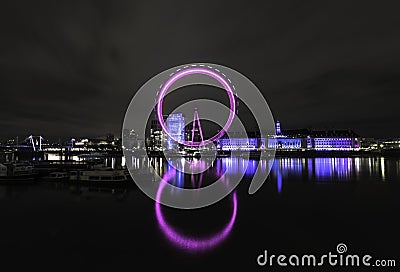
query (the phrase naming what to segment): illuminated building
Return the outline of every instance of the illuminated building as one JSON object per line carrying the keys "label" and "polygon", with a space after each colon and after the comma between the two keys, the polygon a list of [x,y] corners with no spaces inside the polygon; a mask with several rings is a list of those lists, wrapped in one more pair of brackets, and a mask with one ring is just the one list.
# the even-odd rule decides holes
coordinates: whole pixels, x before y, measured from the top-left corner
{"label": "illuminated building", "polygon": [[175,113],[169,115],[166,121],[166,125],[169,133],[171,137],[167,136],[167,144],[166,146],[167,150],[175,149],[179,146],[177,142],[181,142],[185,141],[185,121],[184,117],[182,113]]}
{"label": "illuminated building", "polygon": [[[265,138],[261,138],[259,133],[247,132],[243,134],[235,132],[226,133],[226,134],[214,142],[218,151],[254,151],[268,149],[273,149],[285,151],[304,151],[308,150],[323,151],[346,151],[359,150],[361,147],[361,138],[351,130],[324,130],[302,129],[283,130],[279,121],[277,121],[275,135]],[[194,121],[189,123],[185,128],[185,119],[181,112],[169,115],[165,122],[170,135],[177,141],[175,141],[164,133],[157,119],[152,121],[150,137],[149,149],[153,151],[161,151],[166,150],[162,146],[166,144],[166,149],[169,150],[177,148],[177,142],[199,142],[203,141],[201,127],[198,123],[198,117],[196,118],[197,111],[196,110]],[[392,146],[400,146],[399,142],[393,141]]]}
{"label": "illuminated building", "polygon": [[256,138],[223,138],[225,139],[221,139],[217,140],[217,149],[224,151],[248,150],[256,150],[258,147],[258,139]]}
{"label": "illuminated building", "polygon": [[216,141],[217,150],[228,151],[252,151],[260,149],[264,149],[266,145],[266,138],[260,138],[258,134],[254,133],[247,133],[246,135],[242,135],[239,133],[230,132],[231,139],[226,134],[222,137]]}
{"label": "illuminated building", "polygon": [[275,149],[298,149],[302,148],[302,145],[303,139],[299,138],[293,138],[278,137],[274,138],[268,139],[268,148]]}
{"label": "illuminated building", "polygon": [[276,124],[276,134],[277,136],[281,135],[280,121],[277,121]]}
{"label": "illuminated building", "polygon": [[357,134],[350,130],[325,130],[321,131],[311,131],[311,137],[313,140],[312,148],[318,151],[330,151],[328,150],[337,151],[348,151],[360,148],[360,142]]}
{"label": "illuminated building", "polygon": [[112,133],[108,133],[106,136],[106,141],[109,143],[111,143],[115,141],[115,137]]}
{"label": "illuminated building", "polygon": [[280,123],[278,120],[276,123],[276,130],[275,134],[277,134],[273,137],[268,139],[268,148],[273,149],[300,149],[305,146],[304,145],[304,139],[302,138],[292,137],[285,135],[282,134]]}
{"label": "illuminated building", "polygon": [[314,138],[314,149],[317,150],[350,150],[354,148],[356,147],[353,143],[353,139],[351,138]]}
{"label": "illuminated building", "polygon": [[400,149],[400,139],[386,139],[388,140],[383,140],[379,141],[379,147],[382,149],[387,150],[391,150]]}
{"label": "illuminated building", "polygon": [[268,147],[273,148],[287,150],[300,149],[305,150],[303,149],[322,151],[348,151],[360,148],[359,136],[351,130],[313,130],[309,129],[281,130],[280,122],[276,122],[276,136],[268,140]]}
{"label": "illuminated building", "polygon": [[134,130],[124,129],[123,134],[124,144],[123,148],[126,149],[131,150],[140,149],[144,148],[145,144],[144,145],[144,140],[139,138],[138,137],[137,133]]}
{"label": "illuminated building", "polygon": [[[151,121],[150,128],[150,133],[148,141],[148,149],[151,151],[161,151],[165,150],[165,135],[159,122],[158,119],[154,119]],[[166,115],[162,117],[166,118]]]}

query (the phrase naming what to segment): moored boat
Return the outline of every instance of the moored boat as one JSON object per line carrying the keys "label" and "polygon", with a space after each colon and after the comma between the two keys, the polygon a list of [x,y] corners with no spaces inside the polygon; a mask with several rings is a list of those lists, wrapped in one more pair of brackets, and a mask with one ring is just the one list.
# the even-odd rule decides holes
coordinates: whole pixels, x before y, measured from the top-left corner
{"label": "moored boat", "polygon": [[21,182],[29,182],[34,181],[37,175],[34,171],[33,167],[30,163],[26,162],[9,162],[7,163],[0,163],[0,182],[10,182],[14,183]]}
{"label": "moored boat", "polygon": [[71,171],[69,178],[71,181],[92,182],[110,182],[114,183],[125,182],[129,181],[131,178],[128,171],[125,169],[117,169],[103,168],[98,169],[78,171]]}
{"label": "moored boat", "polygon": [[69,176],[70,176],[68,172],[51,172],[49,175],[44,177],[43,179],[47,180],[56,181],[62,181],[69,180]]}

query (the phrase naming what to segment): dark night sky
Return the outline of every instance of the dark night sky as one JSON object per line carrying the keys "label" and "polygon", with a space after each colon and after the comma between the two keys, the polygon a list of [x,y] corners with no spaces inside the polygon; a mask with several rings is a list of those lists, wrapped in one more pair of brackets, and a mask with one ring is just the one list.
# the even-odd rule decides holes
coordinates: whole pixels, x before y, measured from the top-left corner
{"label": "dark night sky", "polygon": [[137,89],[152,76],[167,68],[190,62],[209,62],[228,66],[246,75],[262,90],[276,119],[280,119],[283,128],[311,127],[324,128],[351,128],[363,136],[388,137],[400,136],[399,118],[400,78],[400,17],[396,2],[375,1],[371,4],[364,1],[270,1],[255,2],[185,1],[180,2],[164,1],[153,2],[149,1],[64,1],[11,1],[2,5],[0,13],[1,30],[0,83],[1,95],[0,114],[0,138],[18,135],[40,134],[46,137],[91,136],[98,137],[110,132],[119,134],[127,105]]}

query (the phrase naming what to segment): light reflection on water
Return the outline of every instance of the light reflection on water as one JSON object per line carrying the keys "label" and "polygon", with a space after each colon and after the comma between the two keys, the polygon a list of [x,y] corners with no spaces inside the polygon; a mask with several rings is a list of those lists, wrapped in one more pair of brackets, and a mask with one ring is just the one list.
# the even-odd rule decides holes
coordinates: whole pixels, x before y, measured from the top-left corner
{"label": "light reflection on water", "polygon": [[[396,158],[371,157],[333,158],[275,158],[270,175],[276,180],[280,180],[288,176],[305,178],[306,177],[313,181],[331,181],[358,180],[362,177],[371,176],[378,178],[383,181],[387,180],[388,176],[400,175],[400,159]],[[245,176],[249,176],[253,175],[257,168],[258,161],[250,159],[246,168],[245,158],[220,158],[215,161],[212,168],[215,173],[220,176],[226,171],[232,173],[245,171]],[[134,169],[139,169],[144,163],[148,166],[152,165],[157,173],[163,174],[166,170],[167,162],[161,158],[152,158],[148,160],[141,158],[132,158],[132,164]],[[126,165],[125,156],[119,157],[104,157],[104,165],[113,168],[119,168]],[[59,160],[66,159],[56,154],[47,154],[49,160]],[[259,162],[262,170],[266,173],[268,161],[264,160]],[[72,160],[81,161],[86,159],[77,156],[67,157]],[[279,170],[283,173],[278,174]]]}
{"label": "light reflection on water", "polygon": [[[157,192],[155,207],[156,218],[161,231],[170,242],[178,247],[191,252],[207,250],[216,246],[227,238],[232,230],[236,220],[237,208],[237,201],[236,192],[233,192],[232,197],[232,214],[228,222],[222,230],[212,234],[207,237],[196,237],[185,235],[174,228],[164,217],[159,201],[165,185],[165,183],[161,182]],[[178,186],[183,188],[183,174],[178,172],[170,166],[168,170],[163,176],[163,181],[168,182],[175,177],[178,181]],[[193,187],[199,187],[203,174],[198,174],[200,178],[196,185],[195,179],[191,179]],[[193,177],[196,175],[190,175]]]}
{"label": "light reflection on water", "polygon": [[[8,219],[3,226],[9,225],[8,234],[15,228],[11,219],[19,212],[20,218],[26,217],[25,209],[41,217],[37,226],[44,229],[53,224],[53,215],[59,214],[60,229],[76,220],[75,214],[83,210],[87,221],[72,231],[73,239],[67,238],[60,243],[52,237],[46,241],[49,249],[55,245],[48,241],[55,241],[59,244],[67,244],[77,237],[81,240],[87,239],[88,233],[94,232],[92,243],[96,243],[99,237],[105,237],[113,231],[113,237],[125,230],[124,240],[132,235],[136,246],[144,248],[148,243],[148,236],[131,234],[146,231],[152,236],[166,238],[167,250],[173,247],[195,252],[212,250],[216,248],[240,252],[243,248],[241,239],[254,231],[255,226],[261,225],[268,230],[254,241],[263,246],[274,239],[282,239],[283,236],[269,235],[275,231],[289,235],[289,239],[299,239],[291,235],[294,218],[280,215],[295,211],[308,210],[310,214],[317,214],[317,221],[305,219],[299,229],[304,231],[315,223],[338,226],[344,221],[331,221],[325,214],[338,214],[351,224],[359,224],[367,212],[362,213],[357,217],[354,212],[365,206],[365,210],[379,217],[379,222],[366,231],[378,230],[382,233],[392,233],[386,229],[389,225],[393,230],[398,227],[392,216],[384,217],[390,211],[398,206],[396,186],[391,186],[397,182],[400,171],[400,158],[360,157],[358,158],[276,158],[272,161],[262,161],[250,160],[247,165],[243,158],[219,158],[214,161],[211,168],[204,173],[195,175],[175,174],[171,177],[171,182],[176,186],[200,187],[214,181],[225,173],[231,174],[244,173],[244,181],[234,194],[224,200],[201,211],[193,211],[189,213],[179,210],[167,208],[150,201],[136,188],[122,189],[116,192],[114,187],[97,189],[87,185],[50,182],[28,187],[8,185],[0,186],[0,198],[3,202],[3,213]],[[162,176],[172,169],[163,158],[134,158],[126,161],[136,172],[151,165]],[[256,170],[258,163],[267,180],[261,193],[247,201],[248,182]],[[264,208],[266,203],[275,207],[271,216],[275,221],[271,221],[267,215],[264,224],[262,219],[251,219],[256,216],[245,212],[250,210],[256,214],[265,214]],[[10,239],[9,244],[23,233],[28,233],[25,238],[34,237],[41,231],[25,228],[14,235],[6,235],[5,239]],[[125,160],[120,157],[106,159],[107,165],[118,169]],[[118,224],[110,220],[106,232],[94,226],[104,224],[104,214],[113,218]],[[320,232],[306,239],[325,237],[325,228],[321,228]],[[327,212],[320,213],[320,207],[316,208],[315,201],[322,201]],[[57,207],[48,214],[36,211],[45,211],[44,205]],[[356,197],[362,203],[354,206],[347,204]],[[357,186],[358,191],[353,192],[354,186],[341,185],[355,183],[368,186]],[[354,233],[359,241],[364,241],[366,235]],[[136,223],[125,225],[127,217],[131,217]],[[337,207],[337,196],[345,198]],[[81,230],[85,225],[90,227],[87,232]],[[125,218],[118,222],[120,213]],[[301,203],[298,208],[291,203]],[[268,177],[269,162],[272,166]],[[36,246],[36,240],[28,242]],[[162,248],[159,258],[165,253]],[[80,256],[86,253],[82,251],[78,251]],[[100,212],[92,212],[97,207]],[[371,222],[365,219],[366,226]],[[314,201],[302,201],[309,198]],[[348,235],[347,231],[339,234]],[[25,207],[18,210],[14,207]],[[310,240],[315,244],[319,241]],[[9,212],[4,212],[10,206]],[[304,238],[304,243],[310,242]],[[386,224],[381,224],[382,219]]]}
{"label": "light reflection on water", "polygon": [[[366,174],[370,176],[378,177],[384,181],[388,171],[394,174],[399,174],[400,170],[400,159],[395,158],[373,157],[362,158],[356,157],[354,158],[275,158],[271,172],[272,175],[275,172],[281,171],[291,176],[298,176],[303,178],[306,172],[309,178],[325,180],[345,180],[357,178]],[[239,158],[220,158],[215,161],[212,166],[213,171],[220,175],[226,171],[232,174],[236,172],[245,172],[246,177],[254,174],[257,168],[258,161],[262,170],[266,173],[268,161],[266,160],[259,161],[250,159],[246,168],[245,159],[238,157]],[[162,174],[166,172],[167,162],[161,158],[153,158],[146,161],[140,158],[133,158],[133,168],[140,168],[143,163],[153,166],[158,173]]]}
{"label": "light reflection on water", "polygon": [[[308,180],[312,182],[347,181],[351,181],[363,179],[373,179],[376,181],[387,181],[400,174],[400,158],[373,157],[329,158],[330,157],[312,158],[283,158],[275,158],[269,175],[272,181],[277,183],[277,188],[280,193],[284,183],[289,179],[297,179]],[[219,158],[214,161],[211,168],[205,172],[216,177],[221,177],[224,173],[233,174],[244,173],[245,177],[250,178],[255,172],[259,162],[261,173],[267,176],[268,164],[273,162],[266,160],[259,161],[250,159],[247,164],[244,158],[236,157],[231,158]],[[132,161],[127,163],[124,156],[120,157],[104,157],[104,165],[113,168],[118,168],[125,166],[126,164],[131,165],[133,169],[141,169],[144,165],[147,167],[152,166],[158,175],[163,175],[169,168],[168,162],[161,158],[152,158],[148,159],[132,157]],[[184,178],[183,174],[177,174],[176,179],[172,182],[175,186],[182,187],[184,183]],[[203,175],[198,175],[195,177],[190,177],[191,181],[196,180],[203,179]],[[49,159],[56,160],[63,159],[57,155],[52,155]],[[76,157],[77,158],[70,158],[78,161],[84,159]],[[210,184],[206,179],[205,184]]]}
{"label": "light reflection on water", "polygon": [[[306,181],[314,183],[320,183],[329,184],[371,180],[377,182],[390,181],[395,180],[400,170],[400,160],[395,158],[382,158],[378,157],[368,158],[277,158],[269,161],[265,160],[260,161],[254,160],[250,160],[246,163],[246,159],[238,157],[220,158],[214,161],[211,168],[200,174],[194,174],[190,175],[174,170],[164,159],[158,158],[154,158],[147,160],[140,158],[132,158],[132,168],[138,170],[143,167],[143,164],[150,165],[154,168],[156,172],[166,180],[177,187],[185,187],[187,183],[192,188],[202,187],[201,186],[205,179],[209,184],[210,179],[231,175],[244,174],[244,179],[251,179],[257,169],[259,163],[261,172],[267,178],[269,162],[272,166],[269,176],[269,182],[276,183],[276,189],[278,193],[284,193],[284,187],[286,182]],[[156,202],[155,210],[156,216],[161,232],[175,245],[190,251],[195,251],[201,249],[207,249],[215,246],[228,237],[236,218],[236,190],[233,195],[234,199],[234,212],[226,228],[220,233],[210,234],[211,239],[204,239],[187,236],[176,231],[173,226],[168,224],[164,218],[161,211],[160,205]]]}
{"label": "light reflection on water", "polygon": [[281,193],[284,181],[291,181],[300,179],[316,183],[345,182],[364,181],[368,180],[377,182],[392,181],[399,175],[400,169],[400,160],[396,158],[385,158],[381,157],[365,158],[360,158],[276,158],[270,174],[271,180],[277,182],[277,191]]}
{"label": "light reflection on water", "polygon": [[[267,179],[268,164],[272,163],[272,167],[269,175],[270,180],[277,183],[277,191],[281,192],[286,181],[302,180],[319,183],[340,182],[370,180],[379,182],[392,180],[400,174],[400,159],[396,158],[373,157],[369,157],[317,158],[276,158],[272,161],[265,160],[259,161],[250,159],[247,164],[244,158],[236,157],[230,158],[219,158],[215,160],[210,168],[203,173],[207,175],[205,183],[209,184],[210,177],[221,177],[224,173],[232,175],[244,173],[244,178],[250,179],[254,174],[259,162],[261,172]],[[170,168],[167,162],[160,158],[152,158],[146,161],[141,158],[132,158],[132,169],[140,169],[144,163],[152,166],[159,175],[163,175]],[[198,174],[193,177],[186,177],[181,173],[176,175],[171,183],[179,187],[183,186],[186,179],[194,180],[202,180],[204,183],[204,178],[202,174]]]}
{"label": "light reflection on water", "polygon": [[[267,182],[272,184],[278,194],[285,194],[285,186],[289,186],[289,183],[306,182],[317,184],[329,184],[372,181],[377,182],[387,182],[396,181],[400,171],[400,159],[396,158],[370,157],[338,158],[276,158],[272,160],[247,160],[241,157],[219,158],[212,162],[211,167],[203,173],[189,175],[175,170],[163,158],[131,158],[127,160],[123,157],[106,157],[104,161],[105,166],[116,168],[126,165],[137,172],[150,167],[161,176],[168,177],[168,182],[177,187],[186,187],[195,188],[206,186],[224,176],[224,182],[229,182],[229,176],[243,175],[245,180],[251,180],[259,165],[261,174],[268,178]],[[218,220],[218,224],[225,224],[222,228],[211,231],[204,236],[193,233],[188,234],[179,232],[181,222],[170,220],[181,211],[169,211],[164,216],[162,206],[155,202],[154,215],[158,223],[159,229],[171,244],[189,251],[207,250],[215,247],[229,237],[236,220],[236,209],[240,201],[236,199],[236,190],[231,196],[231,206],[223,212],[232,216],[224,220]],[[197,167],[205,167],[206,163],[194,159],[193,164]],[[178,188],[172,188],[174,194],[179,194]],[[271,170],[268,176],[268,170],[271,166]]]}

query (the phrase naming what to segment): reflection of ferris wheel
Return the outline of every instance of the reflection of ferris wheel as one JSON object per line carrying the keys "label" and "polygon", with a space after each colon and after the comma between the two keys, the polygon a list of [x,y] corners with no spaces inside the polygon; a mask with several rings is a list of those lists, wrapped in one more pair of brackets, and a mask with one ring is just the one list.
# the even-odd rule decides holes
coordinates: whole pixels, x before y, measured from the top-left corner
{"label": "reflection of ferris wheel", "polygon": [[[155,210],[156,218],[161,229],[169,240],[179,247],[192,251],[199,251],[204,250],[215,247],[224,240],[225,240],[232,230],[235,222],[236,221],[238,201],[237,200],[236,192],[233,192],[232,197],[232,214],[228,222],[223,229],[206,238],[195,237],[187,236],[177,230],[171,225],[167,221],[163,215],[160,203],[161,195],[166,184],[161,182],[157,190],[155,205]],[[168,183],[176,174],[176,169],[171,169],[163,175],[163,180]]]}
{"label": "reflection of ferris wheel", "polygon": [[[175,73],[171,73],[170,76],[165,83],[160,86],[160,90],[157,95],[155,111],[160,125],[162,129],[170,138],[179,143],[188,146],[204,146],[222,137],[229,128],[235,116],[238,112],[238,97],[231,80],[223,73],[222,73],[217,69],[213,69],[211,66],[199,65],[199,67],[193,67],[186,66],[182,69],[177,69]],[[197,108],[195,108],[192,126],[192,138],[188,141],[175,138],[170,132],[164,121],[162,110],[163,108],[163,100],[172,84],[184,77],[193,74],[202,74],[213,78],[219,82],[223,87],[227,94],[229,99],[229,116],[225,124],[220,131],[219,131],[213,136],[205,140],[202,132],[201,124]],[[194,141],[194,133],[196,126],[196,124],[200,134],[200,141]]]}

